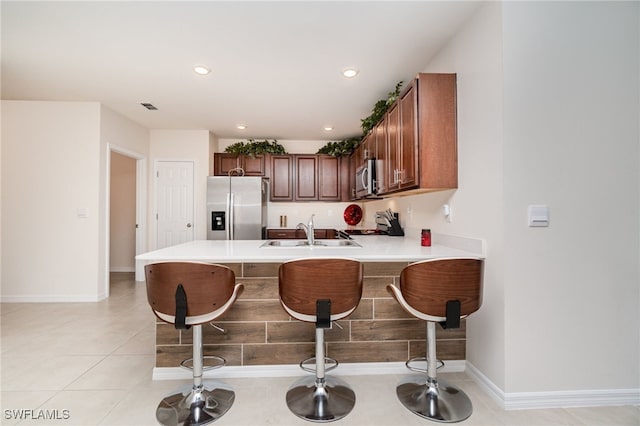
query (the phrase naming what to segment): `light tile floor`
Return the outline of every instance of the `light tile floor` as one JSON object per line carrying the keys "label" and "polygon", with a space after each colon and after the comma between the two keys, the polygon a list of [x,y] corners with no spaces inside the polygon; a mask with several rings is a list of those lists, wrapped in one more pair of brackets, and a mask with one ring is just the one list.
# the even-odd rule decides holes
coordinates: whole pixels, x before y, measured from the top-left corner
{"label": "light tile floor", "polygon": [[[110,298],[97,303],[21,304],[2,304],[0,312],[1,330],[1,424],[72,425],[155,425],[155,407],[164,396],[187,381],[151,381],[154,358],[154,318],[147,305],[144,285],[133,282],[133,274],[112,274]],[[463,389],[472,398],[474,413],[463,425],[640,425],[640,408],[635,406],[504,411],[472,380],[463,373],[442,374]],[[310,425],[291,414],[285,404],[284,397],[293,377],[256,379],[238,378],[223,380],[236,390],[236,403],[215,425]],[[431,425],[435,424],[410,413],[396,400],[395,387],[401,375],[372,375],[368,376],[341,376],[353,386],[357,396],[356,406],[350,414],[335,424],[372,426],[379,425]],[[19,420],[17,410],[32,410],[33,416],[42,413],[57,414],[58,419],[25,419]]]}

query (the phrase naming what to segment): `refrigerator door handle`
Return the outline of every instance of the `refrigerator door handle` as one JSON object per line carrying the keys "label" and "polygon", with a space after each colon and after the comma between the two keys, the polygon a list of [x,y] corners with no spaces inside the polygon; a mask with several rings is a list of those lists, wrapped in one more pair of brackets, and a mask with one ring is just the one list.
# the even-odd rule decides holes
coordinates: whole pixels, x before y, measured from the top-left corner
{"label": "refrigerator door handle", "polygon": [[229,207],[230,205],[229,224],[229,238],[227,239],[234,240],[235,238],[234,232],[235,228],[235,207],[234,193],[230,193],[230,202]]}
{"label": "refrigerator door handle", "polygon": [[231,239],[230,231],[231,217],[231,193],[227,193],[226,196],[225,217],[226,215],[225,237],[227,240]]}

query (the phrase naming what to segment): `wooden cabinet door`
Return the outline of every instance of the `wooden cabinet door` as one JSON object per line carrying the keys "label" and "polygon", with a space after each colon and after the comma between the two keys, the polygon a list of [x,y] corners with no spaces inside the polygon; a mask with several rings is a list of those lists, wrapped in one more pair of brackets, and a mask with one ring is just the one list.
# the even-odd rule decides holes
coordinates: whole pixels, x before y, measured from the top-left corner
{"label": "wooden cabinet door", "polygon": [[349,165],[348,169],[349,179],[349,196],[348,200],[352,201],[356,199],[356,190],[355,181],[356,171],[360,163],[358,159],[357,152],[358,151],[356,148],[349,158]]}
{"label": "wooden cabinet door", "polygon": [[419,183],[421,189],[433,190],[458,187],[457,137],[457,125],[456,74],[420,74],[418,79],[419,125],[419,140],[420,152]]}
{"label": "wooden cabinet door", "polygon": [[376,154],[375,159],[376,170],[375,179],[376,193],[381,194],[387,192],[388,159],[387,148],[387,119],[386,116],[374,127],[375,145],[375,150]]}
{"label": "wooden cabinet door", "polygon": [[271,155],[270,180],[270,201],[293,201],[293,163],[291,155]]}
{"label": "wooden cabinet door", "polygon": [[268,229],[267,232],[267,239],[293,239],[297,238],[296,235],[296,230],[294,229]]}
{"label": "wooden cabinet door", "polygon": [[363,161],[376,158],[376,147],[375,132],[374,128],[363,140],[361,144],[362,148],[362,155]]}
{"label": "wooden cabinet door", "polygon": [[214,176],[227,176],[230,170],[232,170],[240,166],[240,161],[238,156],[234,154],[224,153],[214,153]]}
{"label": "wooden cabinet door", "polygon": [[318,155],[318,200],[323,201],[341,201],[341,184],[340,173],[341,171],[339,158],[326,155]]}
{"label": "wooden cabinet door", "polygon": [[417,90],[414,83],[400,100],[400,125],[399,186],[402,189],[417,185],[417,157],[418,139],[417,116]]}
{"label": "wooden cabinet door", "polygon": [[318,200],[318,162],[317,155],[294,155],[295,161],[295,192],[294,201],[313,201]]}
{"label": "wooden cabinet door", "polygon": [[227,176],[230,171],[239,168],[243,168],[245,176],[265,176],[265,156],[261,155],[254,157],[246,155],[238,155],[227,153],[214,153],[214,176]]}
{"label": "wooden cabinet door", "polygon": [[400,108],[396,102],[388,112],[387,117],[387,134],[388,138],[387,143],[387,165],[386,170],[387,184],[386,188],[387,192],[397,190],[399,187],[399,179],[398,175],[400,160],[399,161],[400,153]]}
{"label": "wooden cabinet door", "polygon": [[265,176],[265,156],[259,155],[254,157],[248,156],[242,156],[241,163],[241,167],[243,168],[245,176]]}

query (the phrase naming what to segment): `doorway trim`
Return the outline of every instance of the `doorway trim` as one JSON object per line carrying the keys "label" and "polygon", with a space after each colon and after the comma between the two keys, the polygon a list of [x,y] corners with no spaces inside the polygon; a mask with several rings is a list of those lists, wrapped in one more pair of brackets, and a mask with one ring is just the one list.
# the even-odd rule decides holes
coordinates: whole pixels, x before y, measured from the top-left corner
{"label": "doorway trim", "polygon": [[[111,174],[111,153],[114,152],[132,158],[136,160],[136,220],[135,255],[147,252],[147,158],[142,154],[111,143],[107,143],[106,174],[106,183],[105,242],[105,297],[109,297],[110,289],[109,281],[110,267],[110,230],[111,220],[110,216]],[[138,277],[138,268],[136,267],[135,281],[144,281],[144,277]]]}

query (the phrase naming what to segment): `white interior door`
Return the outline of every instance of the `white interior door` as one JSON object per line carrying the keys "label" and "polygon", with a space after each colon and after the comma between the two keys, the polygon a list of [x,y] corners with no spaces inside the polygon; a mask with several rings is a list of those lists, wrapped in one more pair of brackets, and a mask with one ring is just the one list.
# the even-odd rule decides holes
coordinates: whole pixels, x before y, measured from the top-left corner
{"label": "white interior door", "polygon": [[157,183],[157,249],[162,248],[194,240],[194,163],[187,161],[158,161],[156,177]]}

